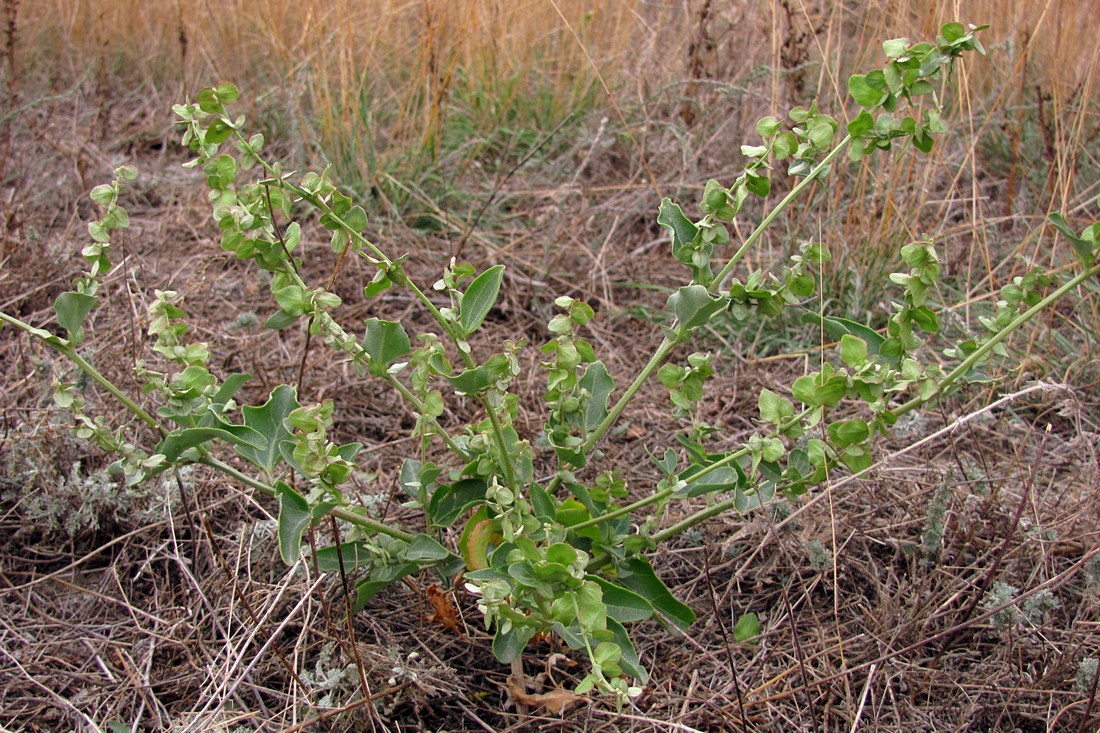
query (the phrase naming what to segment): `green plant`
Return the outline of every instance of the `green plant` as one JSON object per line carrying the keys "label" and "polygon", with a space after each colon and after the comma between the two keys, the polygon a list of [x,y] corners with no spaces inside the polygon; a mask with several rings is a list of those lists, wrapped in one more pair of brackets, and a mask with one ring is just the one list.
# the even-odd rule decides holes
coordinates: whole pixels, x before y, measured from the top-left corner
{"label": "green plant", "polygon": [[[190,340],[177,293],[157,291],[148,316],[157,367],[138,365],[149,410],[101,374],[79,351],[102,276],[110,266],[111,234],[129,224],[119,193],[135,171],[119,167],[114,181],[91,192],[106,215],[89,225],[88,270],[55,304],[64,338],[3,313],[0,318],[55,348],[157,435],[159,443],[148,452],[126,438],[134,426],[113,427],[86,413],[86,403],[67,382],[56,385],[56,402],[73,414],[77,435],[121,456],[115,468],[129,485],[192,463],[211,467],[279,501],[279,551],[288,565],[300,561],[303,533],[330,517],[352,528],[312,554],[319,570],[354,575],[357,609],[390,584],[428,567],[450,579],[461,572],[494,636],[493,651],[502,662],[514,662],[535,635],[552,632],[591,662],[576,694],[596,689],[621,701],[637,692],[648,677],[624,624],[654,618],[671,630],[687,630],[696,614],[668,591],[644,554],[723,511],[749,512],[779,496],[798,497],[836,471],[865,472],[874,464],[874,444],[904,415],[935,402],[966,381],[986,378],[979,370],[991,359],[1008,357],[1002,342],[1014,331],[1100,272],[1095,256],[1099,223],[1077,235],[1057,216],[1050,220],[1073,244],[1083,269],[1056,289],[1044,274],[1009,284],[981,334],[950,350],[957,363],[949,372],[927,357],[924,339],[939,330],[931,299],[940,270],[934,240],[925,237],[900,248],[907,270],[889,276],[900,291],[884,332],[809,309],[830,254],[823,243],[805,242],[777,275],[757,270],[735,277],[738,266],[766,229],[830,170],[845,150],[854,162],[898,146],[930,151],[934,135],[944,131],[934,82],[943,82],[955,57],[980,47],[970,27],[946,24],[937,43],[886,42],[886,67],[849,79],[849,90],[862,110],[845,128],[814,105],[792,109],[787,120],[767,116],[756,126],[764,144],[742,148],[749,165],[731,186],[707,182],[696,221],[668,198],[661,202],[657,221],[670,234],[672,257],[690,270],[690,282],[671,293],[663,341],[622,390],[584,334],[594,310],[577,298],[558,298],[544,353],[546,420],[543,434],[557,466],[548,482],[535,481],[536,447],[514,427],[518,407],[512,390],[523,342],[503,341],[493,354],[480,354],[472,342],[497,300],[505,269],[498,264],[479,273],[468,263],[451,261],[433,287],[443,306],[405,273],[405,255],[394,258],[363,236],[368,215],[323,172],[292,173],[264,155],[264,135],[246,133],[244,119],[229,114],[239,92],[229,83],[200,91],[196,101],[174,107],[193,158],[187,165],[204,173],[224,249],[268,272],[276,309],[264,325],[279,330],[304,321],[309,334],[400,395],[414,416],[419,453],[396,469],[410,506],[423,511],[423,527],[397,527],[349,501],[346,488],[362,446],[331,441],[335,403],[300,404],[294,386],[278,385],[262,405],[238,407],[234,397],[249,375],[217,379],[208,367],[208,346]],[[834,358],[790,384],[789,396],[763,389],[758,400],[760,430],[736,450],[714,454],[705,442],[711,431],[693,414],[712,372],[710,355],[695,352],[680,364],[669,359],[703,326],[726,319],[743,321],[776,315],[797,308],[839,341]],[[361,257],[377,269],[363,293],[371,299],[390,287],[404,288],[434,321],[436,330],[410,336],[401,322],[368,318],[360,339],[333,317],[341,298],[303,278],[299,248],[304,223],[330,231],[336,271],[347,257]],[[652,458],[662,478],[652,489],[631,494],[618,474],[600,470],[603,439],[644,384],[655,375],[668,390],[676,415],[691,418],[677,445]],[[769,197],[772,164],[782,162],[801,179],[729,256],[729,228],[750,196]],[[703,495],[709,505],[660,530],[642,512]],[[483,417],[458,432],[438,420],[454,400],[473,401]],[[246,473],[215,454],[226,445],[253,469]],[[749,639],[757,628],[747,616],[735,638]],[[914,103],[922,109],[919,119],[898,112]]]}

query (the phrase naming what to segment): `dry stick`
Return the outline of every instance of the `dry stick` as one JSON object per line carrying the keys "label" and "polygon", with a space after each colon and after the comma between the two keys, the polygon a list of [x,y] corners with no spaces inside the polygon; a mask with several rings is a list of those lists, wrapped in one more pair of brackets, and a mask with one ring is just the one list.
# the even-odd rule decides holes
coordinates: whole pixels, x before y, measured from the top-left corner
{"label": "dry stick", "polygon": [[[208,515],[203,514],[202,523],[210,545],[219,567],[231,583],[234,594],[253,623],[259,628],[261,625],[261,621],[240,586],[235,574],[231,570],[220,548],[215,541],[215,536]],[[307,703],[315,712],[320,712],[310,698],[312,692],[297,673],[294,667],[286,657],[281,648],[275,646],[275,653],[281,663],[293,680],[303,692]],[[260,633],[264,634],[261,628]]]}
{"label": "dry stick", "polygon": [[981,615],[965,621],[923,640],[916,642],[898,650],[881,655],[877,658],[815,681],[791,691],[754,701],[749,705],[764,704],[787,697],[800,691],[823,686],[855,673],[906,654],[934,642],[941,640],[986,620],[1006,609],[1014,606],[1020,601],[1054,586],[1058,586],[1067,581],[1095,557],[1100,555],[1100,547],[1089,553],[1062,572],[1030,590],[1023,593],[1007,602],[991,608]]}
{"label": "dry stick", "polygon": [[487,209],[491,204],[505,183],[540,150],[575,116],[576,112],[572,111],[564,119],[518,162],[502,176],[499,177],[490,193],[474,216],[467,225],[466,229],[451,254],[452,260],[460,257],[469,238]]}
{"label": "dry stick", "polygon": [[[284,253],[287,263],[296,274],[301,277],[300,273],[287,246],[281,229],[276,220],[270,195],[270,186],[264,186],[264,192],[270,221],[276,237]],[[311,317],[299,365],[296,383],[296,391],[300,400],[301,398],[304,375],[312,336],[312,326],[316,318],[315,314]]]}
{"label": "dry stick", "polygon": [[[805,660],[795,623],[793,610],[785,584],[780,588],[783,597],[791,630],[792,638],[795,647],[801,679],[807,694],[806,698],[810,709],[810,719],[815,733],[818,729],[816,707],[813,700],[813,696],[809,693],[809,684],[805,666]],[[842,641],[839,636],[837,641]]]}
{"label": "dry stick", "polygon": [[[370,700],[371,692],[362,660],[357,646],[353,621],[354,615],[351,600],[351,591],[342,555],[341,538],[335,516],[329,515],[335,546],[340,579],[344,593],[345,609],[345,616],[348,634],[348,642],[351,648],[351,655],[355,662],[364,698]],[[378,711],[371,704],[369,708],[368,721],[372,731],[376,731],[375,719]]]}
{"label": "dry stick", "polygon": [[850,733],[856,733],[860,723],[865,706],[866,701],[877,666],[876,664],[872,664],[869,671],[867,679],[865,681],[856,713]]}
{"label": "dry stick", "polygon": [[704,548],[703,558],[704,568],[704,573],[710,597],[726,653],[738,706],[739,713],[744,730],[749,730],[749,726],[745,712],[742,693],[738,678],[736,665],[723,615],[718,606],[717,596],[712,579],[709,559],[710,551],[709,541]]}

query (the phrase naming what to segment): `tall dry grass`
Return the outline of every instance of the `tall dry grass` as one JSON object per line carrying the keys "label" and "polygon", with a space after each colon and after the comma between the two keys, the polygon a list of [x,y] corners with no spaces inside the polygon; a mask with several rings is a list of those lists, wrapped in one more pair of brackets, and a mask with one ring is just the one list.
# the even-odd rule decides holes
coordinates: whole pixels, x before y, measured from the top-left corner
{"label": "tall dry grass", "polygon": [[[27,79],[32,89],[66,86],[95,75],[174,98],[220,79],[232,80],[315,127],[321,147],[366,159],[378,145],[418,146],[435,153],[451,99],[465,100],[476,127],[483,131],[521,114],[546,116],[539,127],[551,127],[571,111],[589,104],[637,108],[654,89],[686,79],[707,84],[742,84],[765,73],[771,108],[779,109],[807,93],[835,102],[842,98],[849,69],[879,60],[881,39],[898,36],[929,37],[946,20],[993,24],[983,37],[993,60],[965,64],[963,93],[1007,107],[1021,104],[1036,87],[1047,91],[1052,115],[1066,124],[1059,134],[1069,139],[1081,122],[1060,114],[1068,104],[1095,94],[1099,14],[1093,0],[981,0],[826,3],[819,0],[642,2],[635,0],[346,0],[318,3],[289,0],[163,0],[44,0],[33,3],[6,3],[7,13],[18,12],[14,51],[3,73]],[[524,99],[543,98],[538,110],[528,110]],[[1063,192],[1073,187],[1061,179]]]}

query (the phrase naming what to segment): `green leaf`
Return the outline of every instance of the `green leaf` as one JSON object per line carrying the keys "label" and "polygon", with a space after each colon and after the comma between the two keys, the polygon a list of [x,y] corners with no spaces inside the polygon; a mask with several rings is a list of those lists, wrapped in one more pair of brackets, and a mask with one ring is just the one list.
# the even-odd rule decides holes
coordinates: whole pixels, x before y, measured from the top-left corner
{"label": "green leaf", "polygon": [[615,382],[602,362],[596,361],[589,365],[579,381],[579,386],[590,394],[585,413],[585,428],[590,431],[599,425],[608,414],[608,405],[610,396],[615,387]]}
{"label": "green leaf", "polygon": [[502,633],[498,628],[492,643],[492,650],[497,660],[504,664],[509,664],[518,657],[538,629],[533,626],[521,626],[513,624],[507,633]]}
{"label": "green leaf", "polygon": [[157,447],[155,452],[164,455],[167,461],[172,462],[176,461],[183,452],[216,438],[223,440],[236,446],[246,446],[254,450],[260,450],[264,437],[249,428],[242,426],[231,426],[231,430],[224,427],[193,427],[173,431],[166,436]]}
{"label": "green leaf", "polygon": [[908,50],[910,43],[909,39],[905,38],[897,38],[883,42],[883,48],[885,55],[889,58],[899,58],[905,55]]}
{"label": "green leaf", "polygon": [[76,346],[84,340],[85,332],[83,326],[85,319],[97,302],[97,297],[81,293],[69,291],[59,295],[54,304],[54,308],[57,314],[58,323],[67,330],[69,343]]}
{"label": "green leaf", "polygon": [[747,486],[748,480],[741,466],[734,462],[711,470],[699,479],[692,480],[693,476],[701,472],[704,467],[696,465],[691,466],[679,474],[678,478],[687,482],[687,487],[675,494],[679,498],[698,496],[704,494],[722,491],[731,491]]}
{"label": "green leaf", "polygon": [[386,588],[396,583],[405,577],[418,571],[419,567],[411,562],[399,565],[379,568],[367,578],[360,581],[356,584],[357,597],[352,609],[353,613],[360,611],[373,597]]}
{"label": "green leaf", "polygon": [[367,216],[363,208],[359,206],[355,206],[344,214],[341,218],[346,225],[352,230],[357,233],[362,233],[366,227],[367,223]]}
{"label": "green leaf", "polygon": [[651,617],[654,611],[652,604],[642,596],[621,586],[594,575],[586,575],[586,580],[594,582],[600,586],[603,592],[603,601],[607,608],[608,617],[624,623],[645,620]]}
{"label": "green leaf", "polygon": [[750,612],[740,616],[733,630],[734,637],[737,643],[743,643],[753,639],[760,634],[760,623],[756,614]]}
{"label": "green leaf", "polygon": [[[341,570],[341,560],[343,564],[343,571],[348,574],[360,567],[370,566],[373,561],[373,556],[365,542],[348,542],[338,546],[329,546],[317,549],[314,557],[319,571],[328,574],[338,574]],[[413,565],[414,570],[417,566]]]}
{"label": "green leaf", "polygon": [[834,406],[839,403],[844,396],[846,391],[846,378],[838,376],[833,376],[823,381],[815,387],[813,404],[829,407]]}
{"label": "green leaf", "polygon": [[554,499],[544,487],[537,483],[532,483],[529,487],[529,497],[534,515],[539,521],[544,523],[556,521],[556,503]]}
{"label": "green leaf", "polygon": [[725,308],[728,301],[724,298],[713,298],[704,286],[696,284],[681,287],[668,298],[667,305],[677,319],[676,334],[681,338],[696,328],[708,322],[713,315]]}
{"label": "green leaf", "polygon": [[412,348],[409,337],[402,325],[398,322],[381,320],[377,318],[371,318],[366,321],[366,331],[363,343],[363,347],[370,358],[369,369],[374,376],[385,376],[388,368],[393,362],[411,352]]}
{"label": "green leaf", "polygon": [[767,424],[779,426],[794,415],[794,408],[792,403],[788,400],[767,389],[763,389],[760,394],[758,403],[761,421]]}
{"label": "green leaf", "polygon": [[252,375],[245,373],[236,373],[230,375],[225,379],[215,395],[211,400],[214,405],[224,406],[237,392],[246,383],[251,379]]}
{"label": "green leaf", "polygon": [[215,86],[212,90],[217,99],[224,105],[233,104],[239,97],[239,89],[233,84],[226,82],[222,82]]}
{"label": "green leaf", "polygon": [[655,573],[647,559],[640,557],[635,557],[625,563],[625,568],[629,570],[629,575],[623,574],[617,579],[621,585],[647,599],[662,617],[681,631],[686,632],[696,619],[696,615],[692,609],[675,598]]}
{"label": "green leaf", "polygon": [[[618,620],[608,617],[607,622],[607,632],[610,632],[610,643],[618,647],[620,654],[618,663],[622,671],[642,684],[646,684],[650,678],[648,672],[640,662],[637,652],[624,626]],[[555,623],[553,629],[566,643],[570,648],[578,651],[587,649],[586,638],[578,624],[574,623],[567,627],[559,623]]]}
{"label": "green leaf", "polygon": [[281,458],[281,443],[291,441],[291,433],[284,425],[284,421],[291,412],[299,407],[295,388],[288,385],[279,385],[272,392],[267,402],[258,407],[246,406],[242,409],[244,424],[262,438],[252,446],[250,442],[236,445],[237,452],[248,461],[271,474]]}
{"label": "green leaf", "polygon": [[1048,215],[1047,219],[1072,245],[1079,260],[1087,267],[1091,265],[1095,258],[1095,248],[1098,243],[1079,237],[1069,226],[1061,213],[1054,212]]}
{"label": "green leaf", "polygon": [[805,323],[812,324],[817,327],[822,328],[831,338],[840,341],[846,333],[859,338],[867,344],[869,355],[878,355],[885,337],[869,327],[849,319],[825,316],[821,316],[817,313],[804,313],[800,319]]}
{"label": "green leaf", "polygon": [[852,75],[849,80],[849,93],[855,102],[862,107],[869,108],[878,108],[886,96],[883,91],[874,87],[869,84],[865,75]]}
{"label": "green leaf", "polygon": [[444,560],[452,556],[450,552],[431,536],[424,534],[418,534],[410,543],[403,557],[410,562],[422,564],[429,564]]}
{"label": "green leaf", "polygon": [[966,29],[961,23],[955,22],[951,22],[942,26],[941,30],[941,34],[946,41],[950,44],[955,42],[962,38],[966,35]]}
{"label": "green leaf", "polygon": [[265,321],[263,328],[273,330],[281,330],[297,322],[301,317],[301,315],[294,315],[280,309]]}
{"label": "green leaf", "polygon": [[286,483],[280,481],[275,484],[276,496],[279,502],[278,531],[280,555],[286,565],[293,566],[300,557],[302,535],[311,522],[311,513],[307,500]]}
{"label": "green leaf", "polygon": [[781,123],[775,116],[766,116],[758,121],[756,127],[757,132],[761,137],[766,139],[775,136],[779,131]]}
{"label": "green leaf", "polygon": [[794,398],[806,404],[814,404],[814,395],[815,383],[814,376],[810,375],[805,375],[796,379],[792,384],[791,390]]}
{"label": "green leaf", "polygon": [[619,663],[624,673],[637,680],[639,684],[644,685],[649,681],[649,674],[645,667],[641,664],[636,650],[624,626],[616,619],[610,616],[607,620],[607,628],[613,635],[612,641],[621,649],[621,656]]}
{"label": "green leaf", "polygon": [[456,392],[469,396],[475,396],[487,389],[492,383],[492,378],[487,368],[483,365],[463,370],[457,375],[444,377],[449,381]]}
{"label": "green leaf", "polygon": [[750,173],[746,173],[745,183],[747,190],[758,197],[763,198],[767,197],[770,193],[771,187],[770,179],[765,175],[761,175]]}
{"label": "green leaf", "polygon": [[444,484],[439,486],[432,495],[427,510],[433,526],[438,527],[448,527],[453,525],[466,510],[484,502],[487,486],[484,478],[466,478],[451,484]]}
{"label": "green leaf", "polygon": [[683,213],[679,206],[666,197],[661,202],[657,219],[657,223],[669,232],[671,239],[673,256],[679,261],[683,261],[680,256],[680,250],[684,247],[693,244],[699,234],[698,229]]}
{"label": "green leaf", "polygon": [[828,425],[828,432],[831,440],[838,448],[844,448],[865,441],[869,434],[869,426],[864,420],[856,418]]}
{"label": "green leaf", "polygon": [[460,306],[459,322],[467,336],[473,333],[481,325],[496,301],[502,281],[504,269],[504,265],[497,265],[490,268],[477,277],[469,286],[463,295]]}
{"label": "green leaf", "polygon": [[840,349],[841,357],[844,363],[853,369],[857,369],[867,363],[868,359],[868,347],[867,342],[860,338],[849,334],[844,334],[840,340]]}

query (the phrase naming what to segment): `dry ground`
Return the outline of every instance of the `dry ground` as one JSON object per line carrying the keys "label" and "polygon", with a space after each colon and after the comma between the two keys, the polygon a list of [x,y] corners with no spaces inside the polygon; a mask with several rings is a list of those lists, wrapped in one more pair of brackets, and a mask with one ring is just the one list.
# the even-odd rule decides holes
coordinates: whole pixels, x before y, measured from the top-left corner
{"label": "dry ground", "polygon": [[[1100,724],[1096,683],[1078,675],[1082,660],[1100,658],[1100,484],[1095,295],[1081,294],[1013,347],[1026,366],[904,425],[882,450],[890,459],[867,480],[843,480],[747,516],[722,516],[681,537],[653,558],[658,574],[700,617],[688,638],[672,638],[653,623],[634,634],[653,679],[640,698],[620,712],[599,699],[564,711],[516,710],[471,596],[425,574],[382,594],[346,626],[342,583],[301,565],[289,571],[277,560],[272,502],[198,469],[181,480],[124,490],[98,473],[109,459],[72,438],[50,399],[51,379],[75,377],[51,352],[7,328],[0,337],[0,730],[345,731],[771,731],[1092,731]],[[255,374],[243,397],[253,402],[297,375],[303,356],[302,334],[261,330],[270,308],[261,278],[220,252],[201,188],[180,163],[163,97],[142,105],[101,108],[98,87],[87,85],[20,110],[18,129],[5,120],[0,308],[43,327],[51,322],[53,300],[80,271],[88,190],[122,162],[136,163],[143,176],[125,200],[135,225],[122,243],[87,356],[121,383],[137,389],[131,368],[143,352],[145,307],[155,288],[182,291],[196,337],[210,342],[216,369]],[[655,318],[666,295],[637,287],[637,283],[674,284],[663,237],[653,223],[657,200],[622,137],[605,139],[598,116],[542,164],[549,183],[519,173],[495,194],[503,208],[469,238],[463,254],[477,263],[504,261],[511,274],[489,330],[500,338],[528,338],[519,425],[533,438],[540,426],[538,358],[554,296],[578,293],[598,309],[591,338],[615,375],[630,374],[661,338]],[[701,417],[721,429],[715,447],[737,444],[749,434],[760,388],[781,390],[818,357],[787,323],[751,331],[711,331],[694,346],[721,352]],[[314,348],[304,375],[302,400],[338,399],[340,437],[366,442],[362,493],[381,497],[389,517],[400,518],[395,469],[408,450],[411,418],[390,394]],[[957,192],[972,187],[982,201],[1032,184],[973,169],[973,180],[901,167],[904,183],[937,206],[931,220],[948,226],[946,270],[965,276],[979,247],[966,223],[975,201]],[[658,387],[637,400],[605,453],[640,496],[657,480],[646,454],[673,443],[678,429]],[[409,219],[384,219],[372,233],[390,252],[411,251],[410,274],[428,284],[465,233],[465,211],[454,224],[417,229]],[[688,162],[667,144],[672,134],[655,124],[646,139],[652,167],[690,202],[689,187],[730,166],[703,152]],[[395,299],[364,303],[359,290],[368,270],[350,265],[337,285],[348,324],[372,315],[410,320],[410,303]],[[524,669],[542,691],[577,682],[574,656],[547,641],[528,650]],[[1008,240],[1034,230],[1031,219],[1014,214],[982,225]],[[750,610],[762,619],[762,633],[753,643],[734,643],[732,624]],[[840,206],[840,193],[825,202],[845,233],[876,231]],[[319,236],[309,243],[315,280],[327,275],[326,245]],[[1001,393],[1025,391],[1039,377],[1053,386],[980,412]],[[458,633],[438,621],[438,591],[458,614]],[[840,269],[861,264],[855,245],[838,241]],[[874,199],[876,182],[856,181],[846,194]],[[89,390],[89,402],[112,420],[122,415]],[[674,504],[659,521],[669,525],[694,507]],[[446,418],[458,426],[474,412],[457,404]],[[886,293],[857,298],[860,307],[882,307]],[[989,280],[953,292],[977,300]],[[494,190],[490,180],[472,193],[476,205]],[[792,223],[791,237],[814,223]]]}

